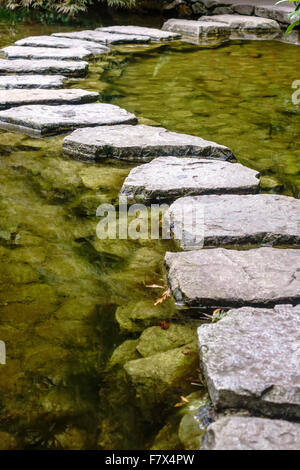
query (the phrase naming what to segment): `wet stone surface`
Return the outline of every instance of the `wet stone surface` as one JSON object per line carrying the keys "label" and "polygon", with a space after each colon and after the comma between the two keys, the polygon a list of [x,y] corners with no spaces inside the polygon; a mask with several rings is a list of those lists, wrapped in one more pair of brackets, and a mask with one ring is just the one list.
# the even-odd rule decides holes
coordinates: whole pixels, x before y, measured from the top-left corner
{"label": "wet stone surface", "polygon": [[168,272],[168,281],[177,302],[183,305],[196,307],[231,307],[247,305],[264,306],[273,306],[279,303],[300,302],[300,250],[294,249],[278,249],[267,247],[245,251],[228,250],[220,248],[179,253],[166,253],[165,262]]}
{"label": "wet stone surface", "polygon": [[186,195],[230,193],[253,193],[258,191],[259,185],[259,173],[240,164],[232,164],[228,162],[210,161],[191,158],[190,159],[173,157],[168,157],[158,158],[147,164],[134,168],[126,179],[121,190],[121,195],[126,196],[129,201],[139,201],[148,202],[161,201],[165,200],[170,201]]}
{"label": "wet stone surface", "polygon": [[78,127],[93,126],[97,126],[126,123],[135,123],[136,119],[134,115],[117,106],[108,104],[98,103],[93,104],[71,105],[51,106],[41,105],[23,106],[0,112],[0,128],[29,135],[40,136],[52,135],[72,130]]}
{"label": "wet stone surface", "polygon": [[137,35],[121,34],[111,34],[106,32],[90,30],[75,32],[54,33],[53,36],[55,37],[85,40],[103,44],[110,44],[135,43],[145,43],[150,42],[150,37]]}
{"label": "wet stone surface", "polygon": [[231,408],[240,409],[246,409],[268,416],[292,419],[300,417],[300,376],[299,371],[300,349],[300,306],[278,305],[274,309],[244,308],[229,311],[226,316],[217,323],[203,325],[198,328],[198,333],[200,360],[207,383],[210,396],[215,406],[219,409]]}
{"label": "wet stone surface", "polygon": [[43,60],[47,59],[54,60],[86,60],[92,56],[91,52],[83,48],[69,48],[61,49],[63,48],[54,49],[56,48],[37,47],[13,46],[9,46],[2,49],[1,52],[4,53],[7,59],[22,59]]}
{"label": "wet stone surface", "polygon": [[109,48],[103,44],[95,43],[91,41],[79,40],[73,39],[63,38],[52,36],[35,36],[26,38],[20,40],[15,43],[15,46],[40,47],[63,49],[70,48],[83,48],[89,51],[94,54],[101,54],[109,51]]}
{"label": "wet stone surface", "polygon": [[0,75],[11,74],[56,74],[54,75],[60,74],[68,76],[83,77],[88,73],[88,63],[84,61],[73,61],[51,60],[26,60],[20,59],[14,60],[0,59]]}
{"label": "wet stone surface", "polygon": [[66,77],[59,75],[46,76],[40,75],[25,75],[13,76],[0,76],[0,89],[36,89],[51,89],[62,88]]}
{"label": "wet stone surface", "polygon": [[98,28],[97,31],[107,32],[113,34],[124,34],[131,35],[148,36],[151,40],[156,41],[160,41],[176,39],[180,38],[180,35],[175,33],[163,31],[159,29],[151,28],[136,26],[110,26],[108,27]]}
{"label": "wet stone surface", "polygon": [[[278,195],[259,194],[255,195],[213,195],[181,198],[171,205],[169,213],[171,218],[173,237],[178,239],[182,249],[202,249],[204,236],[204,246],[232,245],[237,244],[300,245],[300,203],[299,199]],[[202,210],[204,225],[194,226],[193,221],[197,210]]]}
{"label": "wet stone surface", "polygon": [[157,156],[166,156],[170,155],[183,156],[199,156],[211,159],[215,159],[235,161],[235,158],[230,149],[216,143],[204,140],[198,137],[184,134],[174,133],[162,128],[143,125],[136,126],[123,126],[115,127],[107,126],[106,128],[77,130],[69,136],[65,138],[63,145],[64,154],[86,159],[99,159],[107,157],[111,157],[123,160],[144,161],[148,161]]}
{"label": "wet stone surface", "polygon": [[[41,104],[47,105],[76,104],[90,103],[98,100],[99,96],[98,92],[89,92],[81,89],[45,90],[38,89],[34,90],[24,90],[20,89],[14,90],[0,90],[0,110],[2,110],[14,107],[26,105]],[[36,117],[38,121],[41,117],[37,115]]]}
{"label": "wet stone surface", "polygon": [[221,419],[210,425],[205,435],[202,450],[295,450],[299,450],[300,446],[300,424],[292,423],[288,421],[249,417],[235,416]]}

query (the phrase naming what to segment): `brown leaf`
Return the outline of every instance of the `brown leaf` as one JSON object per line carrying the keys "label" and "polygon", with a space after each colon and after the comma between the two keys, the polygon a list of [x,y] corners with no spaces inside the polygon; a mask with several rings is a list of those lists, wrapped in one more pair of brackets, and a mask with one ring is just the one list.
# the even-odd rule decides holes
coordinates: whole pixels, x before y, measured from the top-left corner
{"label": "brown leaf", "polygon": [[157,285],[158,284],[153,284],[151,285],[146,285],[146,288],[152,288],[157,289],[155,288],[161,289],[165,289],[165,286]]}
{"label": "brown leaf", "polygon": [[168,322],[164,321],[163,321],[160,323],[160,327],[164,330],[168,330],[170,328],[170,324]]}
{"label": "brown leaf", "polygon": [[180,402],[182,403],[178,403],[173,406],[175,407],[180,407],[184,406],[184,403]]}
{"label": "brown leaf", "polygon": [[170,289],[169,289],[165,291],[159,299],[158,298],[154,304],[156,306],[162,303],[169,297],[170,297]]}
{"label": "brown leaf", "polygon": [[189,403],[189,400],[183,396],[179,397],[181,398],[182,402],[187,403]]}

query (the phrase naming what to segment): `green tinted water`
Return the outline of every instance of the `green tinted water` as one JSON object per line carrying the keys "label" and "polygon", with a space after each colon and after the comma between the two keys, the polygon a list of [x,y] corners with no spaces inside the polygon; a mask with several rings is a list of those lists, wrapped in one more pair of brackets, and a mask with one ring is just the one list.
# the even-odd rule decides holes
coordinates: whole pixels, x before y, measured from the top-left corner
{"label": "green tinted water", "polygon": [[[117,203],[118,191],[132,166],[115,162],[94,165],[66,159],[61,154],[62,137],[42,140],[4,132],[0,132],[0,260],[0,339],[7,343],[7,364],[0,367],[0,441],[3,448],[142,448],[151,446],[155,433],[166,423],[175,401],[147,409],[148,398],[136,397],[121,369],[107,369],[109,359],[116,347],[125,340],[138,338],[143,327],[133,328],[131,333],[120,332],[115,319],[117,306],[136,305],[139,301],[151,307],[161,291],[147,288],[149,284],[165,284],[162,262],[165,251],[174,247],[164,241],[98,241],[95,231],[98,220],[94,216],[98,204],[105,202]],[[299,196],[300,186],[299,170],[300,166],[299,135],[300,109],[291,103],[291,81],[298,79],[296,65],[299,61],[299,48],[278,43],[235,43],[212,50],[176,45],[119,48],[110,56],[92,62],[89,77],[71,85],[101,92],[103,101],[119,104],[148,122],[160,124],[172,130],[194,134],[227,145],[233,149],[240,161],[261,171],[265,177],[264,182],[275,190]],[[3,26],[0,41],[3,46],[30,34],[47,34],[56,28],[33,27],[8,30]],[[170,300],[159,311],[162,315],[148,324],[159,324],[161,319],[172,317],[176,311]],[[180,396],[180,388],[173,393]]]}

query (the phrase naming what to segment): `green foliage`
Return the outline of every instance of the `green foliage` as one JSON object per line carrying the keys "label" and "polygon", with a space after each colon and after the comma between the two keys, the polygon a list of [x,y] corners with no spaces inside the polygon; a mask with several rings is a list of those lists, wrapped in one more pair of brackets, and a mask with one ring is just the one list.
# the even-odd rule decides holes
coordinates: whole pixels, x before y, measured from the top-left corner
{"label": "green foliage", "polygon": [[109,5],[107,6],[116,7],[131,8],[136,4],[136,0],[0,0],[0,6],[13,11],[24,10],[34,10],[43,11],[52,14],[57,14],[63,16],[74,17],[87,11],[90,6],[97,3],[103,3]]}
{"label": "green foliage", "polygon": [[279,4],[287,2],[292,3],[293,3],[295,7],[295,11],[293,12],[289,15],[292,20],[294,20],[292,24],[287,28],[286,35],[290,34],[296,26],[300,25],[300,1],[288,0],[281,0],[276,3],[277,4]]}

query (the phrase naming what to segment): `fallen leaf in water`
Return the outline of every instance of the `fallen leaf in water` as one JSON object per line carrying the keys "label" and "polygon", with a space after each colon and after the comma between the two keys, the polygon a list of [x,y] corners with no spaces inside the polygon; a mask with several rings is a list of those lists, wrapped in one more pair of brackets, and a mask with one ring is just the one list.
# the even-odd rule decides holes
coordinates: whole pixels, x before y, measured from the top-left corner
{"label": "fallen leaf in water", "polygon": [[153,285],[146,285],[146,288],[154,288],[165,289],[165,286],[157,285],[155,284],[151,284]]}
{"label": "fallen leaf in water", "polygon": [[181,398],[182,402],[187,403],[189,403],[189,400],[183,396],[179,397]]}
{"label": "fallen leaf in water", "polygon": [[158,298],[154,304],[156,306],[162,303],[169,297],[170,297],[170,289],[169,289],[165,291],[159,299]]}
{"label": "fallen leaf in water", "polygon": [[160,323],[160,327],[164,330],[168,330],[170,328],[170,324],[168,322],[164,321],[163,321]]}

